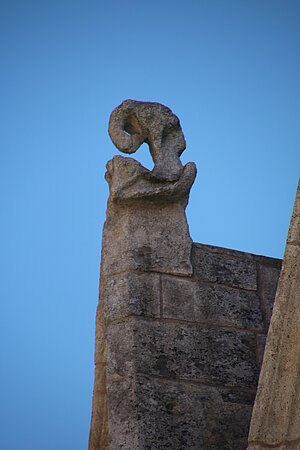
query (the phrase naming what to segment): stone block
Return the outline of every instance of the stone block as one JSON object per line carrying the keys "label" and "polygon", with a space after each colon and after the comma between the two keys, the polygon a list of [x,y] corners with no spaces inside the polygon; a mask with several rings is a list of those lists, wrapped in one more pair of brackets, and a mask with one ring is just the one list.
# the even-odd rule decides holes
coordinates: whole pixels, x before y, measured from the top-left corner
{"label": "stone block", "polygon": [[139,434],[137,418],[137,411],[138,405],[136,393],[136,385],[134,379],[130,378],[123,378],[117,381],[111,382],[108,385],[108,422],[110,442],[109,445],[109,450],[138,450],[142,448],[139,443]]}
{"label": "stone block", "polygon": [[163,313],[163,317],[194,321],[195,319],[194,306],[197,289],[197,284],[191,280],[174,277],[162,276],[162,293]]}
{"label": "stone block", "polygon": [[253,290],[257,290],[257,277],[256,262],[250,258],[244,259],[237,257],[232,257],[226,254],[218,253],[211,253],[194,244],[193,246],[192,259],[194,274],[195,275],[202,280],[206,280],[211,282],[223,284],[242,289]]}
{"label": "stone block", "polygon": [[135,371],[135,365],[136,351],[137,349],[134,344],[134,329],[132,325],[132,320],[128,320],[117,323],[108,324],[106,330],[107,354],[107,374],[108,380],[119,380],[123,377],[128,376],[128,373],[132,375]]}
{"label": "stone block", "polygon": [[126,210],[120,209],[117,214],[108,214],[109,209],[107,212],[107,217],[103,229],[101,259],[101,270],[104,275],[110,275],[122,273],[129,269],[129,263],[127,260],[127,256],[129,252],[129,244],[127,236],[130,232],[129,223],[129,216]]}
{"label": "stone block", "polygon": [[222,285],[202,283],[199,283],[195,302],[195,321],[208,322],[220,325],[239,327],[244,329],[263,330],[263,319],[260,307],[260,300],[256,292],[240,290]]}
{"label": "stone block", "polygon": [[106,278],[104,288],[104,312],[106,322],[132,315],[155,317],[159,317],[160,313],[160,284],[159,275],[155,274],[134,273],[130,272],[129,273]]}
{"label": "stone block", "polygon": [[109,410],[110,445],[111,450],[125,449],[162,450],[186,450],[240,450],[246,447],[248,430],[252,406],[246,403],[238,402],[234,398],[232,401],[227,397],[225,401],[217,388],[210,386],[204,386],[195,384],[171,382],[168,380],[137,376],[136,378],[127,378],[108,386]]}
{"label": "stone block", "polygon": [[129,238],[130,260],[130,264],[138,270],[184,275],[192,275],[191,254],[192,241],[190,237],[183,206],[176,204],[160,206],[156,205],[155,210],[151,207],[139,209],[135,211],[135,215],[130,217],[130,233]]}
{"label": "stone block", "polygon": [[180,379],[201,382],[210,384],[214,383],[222,385],[256,387],[258,374],[256,356],[256,346],[255,335],[251,333],[225,331],[214,329],[204,329],[193,324],[165,323],[161,321],[153,321],[149,322],[132,318],[123,323],[112,324],[108,327],[107,336],[108,358],[107,356],[108,371],[110,375],[123,376],[131,371],[147,375],[162,377],[174,380]]}
{"label": "stone block", "polygon": [[139,448],[147,450],[180,450],[240,450],[246,446],[248,429],[252,406],[234,403],[224,402],[217,389],[209,386],[194,385],[185,383],[173,383],[167,380],[147,379],[138,377],[136,386],[137,400],[137,415],[139,434]]}
{"label": "stone block", "polygon": [[266,330],[268,330],[273,309],[276,294],[277,286],[280,274],[280,267],[276,267],[265,265],[259,264],[258,273],[259,271],[258,281],[259,279],[259,293],[261,297],[263,306],[265,311],[265,322]]}
{"label": "stone block", "polygon": [[136,271],[168,273],[176,275],[192,275],[191,253],[192,243],[189,233],[185,215],[185,207],[180,203],[172,203],[165,205],[153,205],[149,203],[144,208],[137,205],[131,206],[119,206],[116,211],[111,207],[103,229],[102,252],[102,268],[104,275],[111,275],[123,273],[127,271]]}

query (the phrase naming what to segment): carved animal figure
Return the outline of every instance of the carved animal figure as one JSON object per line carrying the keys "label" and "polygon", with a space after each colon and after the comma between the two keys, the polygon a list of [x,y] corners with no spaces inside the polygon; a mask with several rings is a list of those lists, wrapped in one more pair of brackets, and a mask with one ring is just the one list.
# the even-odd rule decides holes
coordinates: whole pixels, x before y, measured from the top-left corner
{"label": "carved animal figure", "polygon": [[179,179],[183,169],[183,167],[179,157],[186,148],[186,142],[180,124],[178,117],[167,107],[158,103],[126,100],[111,113],[109,124],[109,134],[114,145],[122,152],[132,154],[145,142],[149,145],[149,149],[154,162],[153,175],[160,180],[167,181],[175,181]]}

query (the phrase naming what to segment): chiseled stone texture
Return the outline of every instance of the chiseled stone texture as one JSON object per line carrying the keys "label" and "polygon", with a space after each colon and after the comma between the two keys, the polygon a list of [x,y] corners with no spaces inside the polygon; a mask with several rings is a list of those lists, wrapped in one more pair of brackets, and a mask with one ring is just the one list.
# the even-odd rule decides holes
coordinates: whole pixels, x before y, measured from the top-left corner
{"label": "chiseled stone texture", "polygon": [[196,166],[192,163],[188,163],[183,169],[182,175],[178,181],[170,183],[152,179],[153,175],[133,159],[116,156],[108,163],[106,177],[110,187],[110,197],[108,202],[107,217],[103,231],[101,268],[105,275],[119,274],[128,271],[136,271],[168,273],[182,275],[192,275],[191,253],[192,245],[185,214],[189,192],[196,176]]}
{"label": "chiseled stone texture", "polygon": [[115,145],[120,151],[131,154],[135,152],[140,146],[144,142],[148,143],[151,156],[154,162],[153,173],[157,179],[168,181],[175,181],[179,179],[183,168],[179,157],[186,148],[186,142],[180,124],[178,117],[167,107],[158,103],[127,100],[112,111],[109,123],[109,133],[112,140]]}
{"label": "chiseled stone texture", "polygon": [[[110,450],[127,449],[226,450],[245,449],[252,408],[264,349],[268,319],[266,315],[267,304],[272,308],[272,300],[282,261],[205,245],[193,244],[193,276],[180,276],[176,274],[133,270],[107,276],[104,283],[104,305],[106,329],[107,359],[107,382]],[[199,267],[204,261],[212,261],[205,269],[205,276],[200,276]]]}
{"label": "chiseled stone texture", "polygon": [[154,317],[160,317],[160,279],[158,274],[148,273],[127,272],[129,273],[109,277],[105,280],[104,293],[104,307],[105,319],[107,322],[132,315]]}
{"label": "chiseled stone texture", "polygon": [[119,449],[130,450],[134,449],[157,450],[173,449],[212,450],[240,450],[244,448],[252,408],[252,404],[242,404],[229,396],[223,395],[223,390],[212,386],[176,382],[166,379],[145,377],[138,375],[135,379],[128,377],[115,382],[109,387],[110,421],[111,426],[110,441],[111,449]]}
{"label": "chiseled stone texture", "polygon": [[[238,328],[261,331],[263,332],[264,328],[263,317],[260,298],[257,292],[239,289],[228,286],[215,283],[209,283],[195,279],[195,283],[178,277],[162,276],[162,283],[163,316],[167,318],[182,319],[191,321],[202,322],[227,326],[234,326]],[[270,308],[272,304],[270,295],[269,298]],[[273,266],[269,269],[273,270]]]}
{"label": "chiseled stone texture", "polygon": [[[201,279],[219,284],[223,284],[234,287],[255,291],[257,290],[257,271],[256,262],[252,258],[244,259],[235,256],[239,252],[234,252],[225,257],[221,251],[208,252],[204,250],[208,247],[195,244],[193,245],[193,260],[194,274]],[[216,246],[212,249],[216,250]]]}
{"label": "chiseled stone texture", "polygon": [[195,321],[195,305],[197,293],[197,288],[196,284],[191,282],[191,280],[178,277],[162,276],[162,297],[163,317],[184,320]]}
{"label": "chiseled stone texture", "polygon": [[[150,450],[155,449],[159,450],[166,449],[188,449],[197,450],[202,449],[221,450],[237,450],[243,448],[245,434],[247,430],[251,407],[232,402],[225,402],[216,387],[191,384],[176,383],[165,380],[149,379],[138,377],[137,381],[138,391],[138,405],[137,409],[140,434],[140,448]],[[228,422],[233,426],[227,427]]]}
{"label": "chiseled stone texture", "polygon": [[262,330],[262,316],[259,297],[256,292],[250,291],[242,291],[238,289],[220,285],[200,283],[198,287],[198,293],[195,306],[195,316],[197,321],[208,321],[222,325],[234,326],[241,329],[258,330]]}
{"label": "chiseled stone texture", "polygon": [[[109,419],[109,425],[110,443],[109,448],[112,450],[129,450],[140,449],[139,440],[139,431],[137,417],[137,408],[138,406],[136,394],[136,380],[129,377],[111,381],[108,385]],[[98,450],[102,450],[100,446]]]}
{"label": "chiseled stone texture", "polygon": [[[256,387],[258,377],[255,336],[249,333],[207,329],[187,324],[168,323],[161,321],[150,321],[132,319],[122,323],[117,323],[109,327],[107,336],[108,344],[108,372],[112,375],[124,375],[128,369],[129,354],[133,357],[136,371],[140,374],[166,377],[172,379],[181,379],[206,383],[213,383],[224,386],[239,386]],[[122,342],[119,341],[122,335]]]}
{"label": "chiseled stone texture", "polygon": [[[110,450],[126,449],[134,450],[151,449],[240,450],[246,448],[249,424],[264,347],[268,322],[281,264],[280,260],[199,244],[193,244],[193,275],[178,275],[176,271],[167,273],[145,269],[125,270],[120,273],[107,273],[102,282],[105,334],[107,350],[106,384],[110,443]],[[211,262],[204,268],[204,261]]]}

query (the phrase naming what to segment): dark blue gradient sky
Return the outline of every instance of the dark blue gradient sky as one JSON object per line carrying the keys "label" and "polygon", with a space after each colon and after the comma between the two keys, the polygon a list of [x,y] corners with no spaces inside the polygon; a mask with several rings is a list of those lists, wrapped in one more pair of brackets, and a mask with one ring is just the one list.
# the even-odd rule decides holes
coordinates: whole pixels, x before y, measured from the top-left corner
{"label": "dark blue gradient sky", "polygon": [[[0,176],[1,192],[1,328],[1,421],[0,448],[4,450],[81,450],[87,448],[93,381],[94,324],[97,300],[102,226],[104,221],[108,189],[104,180],[105,164],[117,152],[107,134],[108,119],[113,108],[127,98],[160,102],[172,108],[180,118],[187,144],[182,160],[197,162],[198,174],[187,211],[191,235],[194,241],[277,257],[282,255],[299,174],[300,160],[299,124],[300,112],[300,2],[296,0],[237,0],[153,1],[0,0],[1,68]],[[148,167],[153,165],[144,146],[134,156]]]}

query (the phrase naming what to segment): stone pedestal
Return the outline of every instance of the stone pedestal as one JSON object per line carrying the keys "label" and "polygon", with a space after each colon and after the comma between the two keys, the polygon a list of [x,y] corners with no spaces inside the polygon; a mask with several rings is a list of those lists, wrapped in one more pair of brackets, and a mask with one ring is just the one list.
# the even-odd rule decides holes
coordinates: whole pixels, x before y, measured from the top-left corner
{"label": "stone pedestal", "polygon": [[[189,192],[196,175],[196,167],[192,162],[185,166],[178,181],[172,182],[159,180],[150,172],[133,159],[116,156],[107,165],[106,178],[110,187],[110,194],[107,210],[107,217],[103,231],[99,303],[96,322],[95,378],[92,419],[89,444],[89,450],[126,449],[130,450],[142,448],[138,442],[140,434],[138,430],[137,403],[142,388],[136,380],[137,360],[135,339],[137,335],[135,319],[146,316],[150,318],[160,317],[160,298],[161,282],[158,274],[162,273],[180,276],[192,276],[191,256],[192,244],[188,229],[185,213]],[[151,358],[151,351],[147,356]]]}

